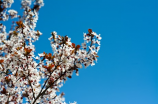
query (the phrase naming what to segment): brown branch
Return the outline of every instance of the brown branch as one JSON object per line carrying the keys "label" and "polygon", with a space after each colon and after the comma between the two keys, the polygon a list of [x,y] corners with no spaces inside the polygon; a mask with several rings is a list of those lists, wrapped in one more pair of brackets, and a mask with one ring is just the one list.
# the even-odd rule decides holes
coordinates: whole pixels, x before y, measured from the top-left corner
{"label": "brown branch", "polygon": [[[60,58],[57,66],[56,65],[54,69],[53,72],[50,73],[50,75],[45,82],[40,92],[37,97],[35,99],[34,101],[33,104],[36,102],[36,100],[42,95],[45,93],[45,91],[49,88],[47,88],[44,91],[43,90],[46,85],[46,84],[54,71],[57,69],[57,67],[59,65],[59,63],[61,61],[61,58],[63,54],[63,47],[64,47],[64,42],[62,47],[62,53],[60,57]],[[43,91],[43,92],[42,92]],[[41,92],[42,92],[42,93]],[[44,93],[43,92],[44,92]]]}
{"label": "brown branch", "polygon": [[[92,40],[93,38],[91,33],[91,42],[90,47],[91,47],[93,43],[92,44]],[[89,51],[88,50],[87,55],[90,51],[90,48]]]}
{"label": "brown branch", "polygon": [[8,104],[9,102],[10,93],[9,93],[7,101]]}
{"label": "brown branch", "polygon": [[[33,90],[33,86],[31,84],[31,80],[30,82],[29,77],[30,71],[28,69],[28,64],[27,64],[28,76],[29,83],[31,87],[33,95],[34,100],[35,98],[35,94]],[[28,61],[28,56],[26,56],[26,57]]]}
{"label": "brown branch", "polygon": [[[35,104],[36,100],[47,91],[47,89],[51,87],[54,83],[56,83],[58,79],[59,79],[65,75],[67,71],[66,72],[65,70],[64,74],[62,74],[51,84],[47,87],[46,88],[43,92],[38,95],[32,104]],[[68,70],[69,71],[74,70],[74,68],[72,68]]]}

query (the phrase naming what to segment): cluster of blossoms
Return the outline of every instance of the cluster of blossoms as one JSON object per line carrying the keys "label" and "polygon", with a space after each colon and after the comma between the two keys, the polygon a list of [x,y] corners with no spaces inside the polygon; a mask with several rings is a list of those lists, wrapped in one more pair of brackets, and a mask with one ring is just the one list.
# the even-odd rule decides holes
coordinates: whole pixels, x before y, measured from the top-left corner
{"label": "cluster of blossoms", "polygon": [[[14,104],[23,103],[24,98],[26,98],[27,103],[35,104],[39,103],[48,104],[66,104],[62,93],[58,95],[56,93],[63,84],[67,79],[71,77],[74,70],[78,76],[79,74],[79,68],[82,68],[83,64],[86,68],[90,65],[95,65],[94,61],[97,61],[97,54],[100,48],[100,43],[101,37],[90,29],[88,29],[88,34],[84,33],[84,43],[82,43],[82,47],[71,42],[71,39],[67,36],[62,36],[58,35],[55,31],[51,33],[51,37],[49,39],[51,43],[51,46],[54,52],[53,55],[51,53],[47,53],[43,52],[37,56],[34,55],[35,49],[34,45],[31,43],[36,41],[42,34],[39,30],[35,31],[36,23],[38,19],[38,12],[40,8],[44,5],[43,0],[22,0],[21,2],[22,8],[24,11],[22,16],[19,16],[17,11],[13,10],[7,10],[8,7],[9,9],[14,1],[12,0],[0,0],[0,21],[5,21],[11,18],[19,18],[12,30],[7,33],[6,28],[3,24],[0,24],[0,82],[1,80],[0,87],[0,103],[4,104]],[[42,85],[40,83],[41,79],[46,79]],[[35,60],[39,60],[38,64]],[[77,104],[75,102],[70,104]],[[89,47],[86,46],[90,43]],[[35,3],[32,5],[33,1]],[[96,46],[94,45],[99,44]]]}

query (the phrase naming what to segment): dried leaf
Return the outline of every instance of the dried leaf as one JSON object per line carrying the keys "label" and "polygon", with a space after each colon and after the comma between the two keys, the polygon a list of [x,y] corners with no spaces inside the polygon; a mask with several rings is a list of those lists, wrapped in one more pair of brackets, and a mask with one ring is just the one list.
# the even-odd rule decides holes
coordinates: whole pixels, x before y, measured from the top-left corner
{"label": "dried leaf", "polygon": [[99,57],[97,54],[95,57]]}
{"label": "dried leaf", "polygon": [[76,49],[79,49],[80,47],[80,45],[78,45],[77,44]]}
{"label": "dried leaf", "polygon": [[75,48],[75,44],[73,42],[72,44],[73,48]]}
{"label": "dried leaf", "polygon": [[68,78],[73,78],[70,76],[68,76]]}
{"label": "dried leaf", "polygon": [[71,55],[76,51],[74,50],[72,50],[71,53]]}
{"label": "dried leaf", "polygon": [[3,63],[4,62],[3,58],[1,61],[0,59],[0,63]]}
{"label": "dried leaf", "polygon": [[91,33],[92,33],[92,29],[88,29],[88,32]]}

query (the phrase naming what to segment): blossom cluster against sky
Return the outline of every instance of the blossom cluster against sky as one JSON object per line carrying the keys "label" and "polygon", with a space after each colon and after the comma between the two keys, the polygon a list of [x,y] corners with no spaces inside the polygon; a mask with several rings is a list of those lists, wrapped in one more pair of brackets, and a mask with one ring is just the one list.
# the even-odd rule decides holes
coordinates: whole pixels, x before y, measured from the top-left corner
{"label": "blossom cluster against sky", "polygon": [[[101,48],[98,54],[99,56],[98,60],[95,66],[81,69],[79,72],[79,76],[73,75],[72,78],[67,81],[61,89],[60,91],[65,93],[66,102],[71,102],[76,101],[80,104],[158,104],[158,83],[157,58],[158,49],[157,45],[158,23],[158,9],[156,0],[115,0],[81,0],[77,1],[71,0],[44,0],[44,6],[39,12],[39,19],[37,25],[36,30],[40,30],[43,34],[39,39],[39,41],[35,42],[36,48],[36,55],[44,51],[48,53],[53,52],[48,39],[50,36],[52,31],[57,31],[57,33],[64,36],[67,35],[71,37],[71,41],[77,44],[83,43],[83,32],[88,32],[87,30],[90,28],[94,31],[101,34],[102,38],[101,43]],[[16,0],[12,7],[13,8],[20,8],[20,2]]]}

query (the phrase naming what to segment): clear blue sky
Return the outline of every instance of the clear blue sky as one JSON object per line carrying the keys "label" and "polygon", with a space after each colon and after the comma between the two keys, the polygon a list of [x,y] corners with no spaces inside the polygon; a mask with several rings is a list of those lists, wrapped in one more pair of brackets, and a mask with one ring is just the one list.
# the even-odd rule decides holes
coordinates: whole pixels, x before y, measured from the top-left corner
{"label": "clear blue sky", "polygon": [[[79,44],[83,42],[83,32],[87,32],[90,27],[94,31],[101,34],[102,38],[101,43],[101,48],[98,55],[99,55],[98,62],[95,66],[84,69],[80,69],[79,76],[73,75],[72,79],[68,79],[68,80],[61,89],[65,94],[66,102],[71,102],[76,101],[80,104],[158,104],[158,61],[158,56],[157,58],[158,50],[158,8],[158,4],[157,0],[44,0],[45,6],[40,9],[39,14],[39,19],[37,25],[36,30],[40,30],[43,34],[37,42],[35,43],[36,47],[36,55],[44,51],[48,53],[52,51],[48,38],[52,35],[50,33],[53,31],[57,31],[57,33],[64,36],[68,35],[74,43]],[[12,7],[20,7],[20,3],[16,0]]]}

